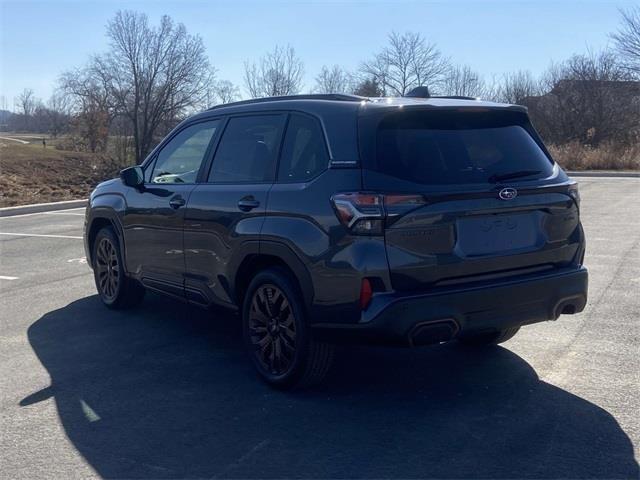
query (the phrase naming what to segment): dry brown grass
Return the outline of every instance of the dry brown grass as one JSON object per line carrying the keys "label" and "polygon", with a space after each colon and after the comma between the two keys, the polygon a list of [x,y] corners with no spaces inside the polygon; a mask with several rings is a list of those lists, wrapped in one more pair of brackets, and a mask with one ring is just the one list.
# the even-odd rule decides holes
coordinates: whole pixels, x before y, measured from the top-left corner
{"label": "dry brown grass", "polygon": [[0,139],[0,207],[36,203],[86,198],[91,190],[98,183],[117,174],[119,168],[110,158],[88,153],[61,151],[51,147],[43,148],[41,143],[21,144]]}
{"label": "dry brown grass", "polygon": [[604,144],[596,148],[576,142],[573,142],[561,145],[553,145],[548,148],[554,158],[564,169],[571,170],[640,170],[640,145],[621,147],[611,144]]}

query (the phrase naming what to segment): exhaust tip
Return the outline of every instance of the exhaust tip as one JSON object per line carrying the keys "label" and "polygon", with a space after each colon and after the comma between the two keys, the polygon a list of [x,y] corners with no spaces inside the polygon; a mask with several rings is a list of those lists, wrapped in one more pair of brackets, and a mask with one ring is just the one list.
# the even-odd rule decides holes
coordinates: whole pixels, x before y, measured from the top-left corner
{"label": "exhaust tip", "polygon": [[556,319],[561,315],[566,314],[575,314],[581,312],[585,308],[586,302],[586,297],[583,295],[566,299],[558,304],[553,312],[554,316],[553,318]]}
{"label": "exhaust tip", "polygon": [[416,325],[409,334],[409,342],[411,346],[420,346],[429,345],[447,342],[455,338],[456,334],[458,333],[459,327],[456,321],[452,319],[445,319],[443,320],[437,320]]}

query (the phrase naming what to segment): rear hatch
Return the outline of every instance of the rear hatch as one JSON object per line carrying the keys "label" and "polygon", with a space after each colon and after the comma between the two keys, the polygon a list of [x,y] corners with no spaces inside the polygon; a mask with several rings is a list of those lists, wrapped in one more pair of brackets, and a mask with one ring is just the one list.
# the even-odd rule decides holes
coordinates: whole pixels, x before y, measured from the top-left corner
{"label": "rear hatch", "polygon": [[364,191],[381,193],[385,210],[384,235],[393,288],[399,291],[418,291],[433,287],[509,277],[560,268],[577,261],[582,239],[575,185],[551,159],[524,112],[516,110],[466,107],[454,109],[389,109],[363,113],[359,119]]}

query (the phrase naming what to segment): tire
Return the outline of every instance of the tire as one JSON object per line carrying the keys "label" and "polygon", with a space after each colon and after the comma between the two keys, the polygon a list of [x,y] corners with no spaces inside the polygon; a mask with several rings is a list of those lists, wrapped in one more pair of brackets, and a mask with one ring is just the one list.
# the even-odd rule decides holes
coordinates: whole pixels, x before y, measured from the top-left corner
{"label": "tire", "polygon": [[104,227],[97,233],[93,246],[93,268],[96,287],[102,302],[108,307],[114,309],[126,309],[138,305],[144,297],[145,289],[136,281],[127,277],[124,272],[123,259],[117,237],[111,227]]}
{"label": "tire", "polygon": [[334,346],[330,344],[317,342],[312,337],[312,332],[306,322],[303,305],[298,288],[284,269],[270,268],[257,274],[251,282],[245,294],[242,312],[244,340],[247,352],[262,379],[272,386],[282,389],[303,388],[318,384],[325,378],[333,360]]}
{"label": "tire", "polygon": [[484,332],[468,335],[464,335],[459,338],[459,342],[466,346],[478,347],[482,346],[495,345],[502,343],[512,338],[519,331],[520,327],[519,326],[502,330],[489,332]]}

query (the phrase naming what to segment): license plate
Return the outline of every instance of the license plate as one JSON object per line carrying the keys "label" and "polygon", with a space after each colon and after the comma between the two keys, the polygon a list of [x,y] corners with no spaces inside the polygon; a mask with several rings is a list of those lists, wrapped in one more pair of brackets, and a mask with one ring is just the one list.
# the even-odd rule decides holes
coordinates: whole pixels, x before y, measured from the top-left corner
{"label": "license plate", "polygon": [[535,247],[541,242],[541,228],[537,215],[530,213],[526,214],[504,215],[496,215],[459,219],[457,223],[458,238],[457,243],[458,249],[464,254],[469,256],[511,252]]}

